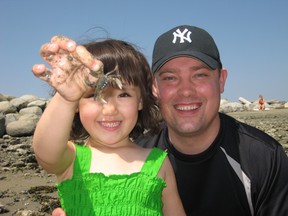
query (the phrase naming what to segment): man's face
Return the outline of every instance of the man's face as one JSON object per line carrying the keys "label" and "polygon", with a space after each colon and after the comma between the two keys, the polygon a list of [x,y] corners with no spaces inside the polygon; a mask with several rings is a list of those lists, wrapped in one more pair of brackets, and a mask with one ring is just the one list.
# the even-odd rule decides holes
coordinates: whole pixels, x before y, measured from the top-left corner
{"label": "man's face", "polygon": [[219,123],[218,113],[220,102],[221,93],[224,91],[224,86],[227,75],[227,71],[223,68],[220,74],[218,69],[212,70],[204,63],[194,58],[188,57],[177,57],[165,63],[155,75],[155,83],[153,88],[154,94],[158,99],[162,115],[168,126],[170,136],[174,134],[186,136],[203,133],[212,126]]}

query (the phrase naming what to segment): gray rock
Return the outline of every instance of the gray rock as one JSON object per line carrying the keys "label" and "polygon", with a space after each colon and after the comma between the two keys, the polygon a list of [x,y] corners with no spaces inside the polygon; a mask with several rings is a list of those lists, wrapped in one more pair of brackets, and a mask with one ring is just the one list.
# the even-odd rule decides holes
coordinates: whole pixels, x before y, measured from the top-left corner
{"label": "gray rock", "polygon": [[6,95],[0,93],[0,102],[3,101],[9,101],[13,99],[14,98],[16,98],[14,96]]}
{"label": "gray rock", "polygon": [[33,107],[29,107],[21,109],[19,112],[20,115],[31,114],[41,115],[42,113],[42,109],[40,107],[34,106]]}
{"label": "gray rock", "polygon": [[19,120],[25,121],[29,121],[29,120],[34,122],[37,123],[39,121],[40,115],[31,113],[32,114],[28,113],[26,114],[24,114],[19,116]]}
{"label": "gray rock", "polygon": [[2,94],[0,94],[0,102],[5,101],[7,101],[7,98]]}
{"label": "gray rock", "polygon": [[226,99],[221,99],[220,102],[220,106],[222,106],[229,103],[230,102]]}
{"label": "gray rock", "polygon": [[0,113],[0,137],[2,137],[5,133],[6,132],[5,127],[5,115],[2,113]]}
{"label": "gray rock", "polygon": [[20,210],[16,212],[15,215],[16,216],[42,216],[43,215],[44,216],[45,214],[40,214],[37,212],[30,210]]}
{"label": "gray rock", "polygon": [[15,113],[17,112],[17,108],[14,106],[8,101],[3,101],[1,102],[0,103],[0,112],[4,113],[5,114],[11,113]]}
{"label": "gray rock", "polygon": [[10,114],[6,114],[6,118],[4,119],[6,119],[5,126],[7,126],[7,124],[11,122],[16,121],[18,120],[20,115],[18,114],[20,113],[8,113]]}
{"label": "gray rock", "polygon": [[8,124],[7,123],[6,129],[6,133],[11,136],[14,137],[29,136],[33,135],[36,125],[35,121],[31,120],[19,120],[17,121],[12,122]]}
{"label": "gray rock", "polygon": [[238,102],[229,102],[231,103],[226,103],[220,106],[219,112],[227,113],[234,112],[240,112],[248,109],[246,108],[245,107],[245,106]]}
{"label": "gray rock", "polygon": [[25,99],[19,98],[14,98],[16,99],[12,99],[10,102],[12,105],[16,107],[18,111],[26,107],[27,107],[28,101],[23,100]]}
{"label": "gray rock", "polygon": [[43,110],[46,108],[47,104],[47,100],[36,100],[32,102],[31,102],[26,106],[29,107],[35,107],[33,106],[39,107]]}
{"label": "gray rock", "polygon": [[247,105],[251,104],[251,102],[246,99],[242,97],[238,97],[240,98],[238,99],[242,104]]}
{"label": "gray rock", "polygon": [[22,99],[28,102],[28,103],[38,100],[39,98],[33,95],[24,95],[20,97]]}

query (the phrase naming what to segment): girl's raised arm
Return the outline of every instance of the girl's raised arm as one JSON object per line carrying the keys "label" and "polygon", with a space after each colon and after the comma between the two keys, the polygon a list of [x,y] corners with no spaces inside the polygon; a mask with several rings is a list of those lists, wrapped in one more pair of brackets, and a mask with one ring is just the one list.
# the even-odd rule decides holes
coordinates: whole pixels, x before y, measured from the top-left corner
{"label": "girl's raised arm", "polygon": [[47,171],[59,175],[65,171],[73,161],[75,154],[74,144],[68,142],[73,120],[78,107],[79,99],[91,88],[85,83],[85,79],[89,81],[91,71],[103,70],[103,63],[94,58],[92,54],[87,51],[83,46],[79,46],[72,40],[63,36],[54,36],[50,42],[43,45],[40,50],[40,54],[44,61],[52,67],[48,68],[43,64],[37,64],[33,66],[32,71],[36,77],[46,82],[58,92],[53,97],[41,117],[36,128],[33,139],[33,147],[39,164]]}

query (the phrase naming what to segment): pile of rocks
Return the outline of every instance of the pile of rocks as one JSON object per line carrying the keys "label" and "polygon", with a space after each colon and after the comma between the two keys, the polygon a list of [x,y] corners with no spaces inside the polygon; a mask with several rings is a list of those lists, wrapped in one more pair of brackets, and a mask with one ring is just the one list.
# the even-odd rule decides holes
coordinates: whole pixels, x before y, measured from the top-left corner
{"label": "pile of rocks", "polygon": [[46,108],[48,101],[47,99],[41,99],[35,96],[31,95],[25,95],[18,98],[10,96],[7,96],[0,94],[0,138],[5,134],[7,134],[14,137],[29,136],[33,135],[36,125],[44,109]]}
{"label": "pile of rocks", "polygon": [[[37,123],[48,103],[50,99],[39,98],[33,95],[24,95],[18,98],[11,96],[0,94],[0,137],[6,134],[14,137],[29,136],[33,135],[35,128]],[[238,102],[230,102],[226,99],[222,99],[219,111],[225,113],[237,112],[253,110],[257,110],[257,101],[251,102],[241,97],[240,97]],[[288,108],[288,102],[274,100],[266,102],[266,109],[271,109]]]}
{"label": "pile of rocks", "polygon": [[[246,111],[258,111],[258,100],[252,101],[252,102],[242,97],[239,97],[238,102],[230,102],[226,99],[222,99],[220,104],[220,108],[219,111],[225,113],[239,112]],[[278,109],[288,108],[288,103],[287,101],[271,100],[267,101],[265,101],[265,110]]]}

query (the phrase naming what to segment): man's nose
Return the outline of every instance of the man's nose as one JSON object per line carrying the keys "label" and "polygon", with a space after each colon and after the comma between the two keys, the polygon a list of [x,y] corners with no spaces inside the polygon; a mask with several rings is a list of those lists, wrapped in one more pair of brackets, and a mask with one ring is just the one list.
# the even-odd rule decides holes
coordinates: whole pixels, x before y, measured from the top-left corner
{"label": "man's nose", "polygon": [[194,94],[195,94],[196,90],[195,85],[195,83],[192,83],[194,82],[188,79],[182,79],[180,83],[179,84],[179,89],[178,93],[186,97],[188,97]]}

